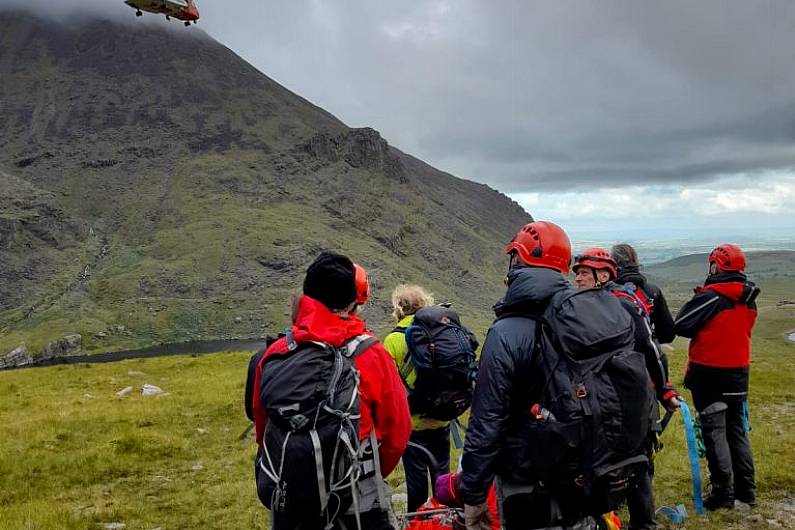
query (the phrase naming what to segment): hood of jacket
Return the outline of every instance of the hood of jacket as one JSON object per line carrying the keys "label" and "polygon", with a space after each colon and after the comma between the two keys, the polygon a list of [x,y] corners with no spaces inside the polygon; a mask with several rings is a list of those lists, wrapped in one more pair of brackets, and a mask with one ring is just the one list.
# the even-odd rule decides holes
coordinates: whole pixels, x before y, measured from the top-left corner
{"label": "hood of jacket", "polygon": [[558,272],[550,269],[535,267],[519,267],[511,270],[508,274],[507,279],[508,287],[505,296],[493,307],[497,317],[509,313],[541,313],[554,295],[563,290],[572,290],[571,284]]}
{"label": "hood of jacket", "polygon": [[343,313],[335,313],[318,301],[304,294],[299,301],[299,306],[295,322],[292,328],[293,339],[298,343],[313,341],[323,342],[336,347],[340,346],[355,336],[367,333],[366,324],[359,316]]}
{"label": "hood of jacket", "polygon": [[647,282],[647,278],[642,274],[637,266],[628,266],[619,269],[619,274],[615,281],[618,284],[622,284],[631,283],[638,287],[638,288],[645,289]]}
{"label": "hood of jacket", "polygon": [[756,297],[756,295],[751,296],[755,291],[758,295],[758,288],[752,282],[746,281],[732,281],[728,282],[714,283],[694,288],[696,293],[711,292],[717,293],[737,303],[751,303]]}

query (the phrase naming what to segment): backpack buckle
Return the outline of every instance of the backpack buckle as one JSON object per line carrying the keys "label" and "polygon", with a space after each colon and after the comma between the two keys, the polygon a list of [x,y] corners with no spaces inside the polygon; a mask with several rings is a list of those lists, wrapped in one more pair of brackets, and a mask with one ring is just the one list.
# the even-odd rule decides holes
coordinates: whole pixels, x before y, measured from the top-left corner
{"label": "backpack buckle", "polygon": [[575,394],[578,399],[583,399],[587,397],[588,395],[587,389],[585,388],[584,384],[579,384],[575,391]]}

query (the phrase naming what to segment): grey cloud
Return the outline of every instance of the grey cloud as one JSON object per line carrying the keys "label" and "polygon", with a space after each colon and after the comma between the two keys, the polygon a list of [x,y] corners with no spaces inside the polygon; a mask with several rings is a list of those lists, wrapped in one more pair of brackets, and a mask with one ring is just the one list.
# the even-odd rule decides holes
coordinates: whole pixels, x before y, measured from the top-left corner
{"label": "grey cloud", "polygon": [[[650,2],[611,0],[597,2],[504,0],[497,2],[470,0],[334,1],[199,0],[202,17],[199,26],[270,76],[353,126],[374,126],[396,146],[457,175],[484,181],[507,193],[537,189],[565,189],[582,184],[594,187],[649,183],[704,182],[725,175],[795,166],[795,26],[795,4],[787,2],[756,2],[715,0]],[[0,0],[0,6],[25,4],[44,11],[87,9],[125,20],[135,19],[121,0]]]}
{"label": "grey cloud", "polygon": [[[354,125],[374,125],[392,143],[456,174],[488,182],[508,193],[541,186],[551,189],[585,183],[596,186],[659,182],[690,182],[712,179],[724,174],[795,165],[795,108],[793,104],[795,44],[795,4],[709,1],[649,3],[629,0],[602,2],[548,2],[406,1],[392,7],[364,1],[343,3],[318,0],[312,3],[268,4],[260,10],[263,19],[237,27],[231,44],[265,72]],[[209,22],[210,32],[223,40],[233,32],[220,18]],[[243,7],[245,0],[230,3]]]}

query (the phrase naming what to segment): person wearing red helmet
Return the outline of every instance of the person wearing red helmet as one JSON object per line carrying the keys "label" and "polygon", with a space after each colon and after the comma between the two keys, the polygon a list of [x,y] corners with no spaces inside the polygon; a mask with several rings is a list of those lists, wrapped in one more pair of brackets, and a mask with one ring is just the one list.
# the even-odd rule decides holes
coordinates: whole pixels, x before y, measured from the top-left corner
{"label": "person wearing red helmet", "polygon": [[255,424],[258,449],[256,465],[257,493],[262,503],[271,510],[272,528],[279,530],[361,529],[391,530],[389,497],[384,480],[397,465],[409,439],[411,424],[407,396],[398,372],[389,354],[356,313],[356,306],[366,302],[369,295],[366,271],[341,254],[323,251],[307,269],[291,327],[263,353],[254,370],[249,409]]}
{"label": "person wearing red helmet", "polygon": [[[645,297],[637,291],[635,286],[628,287],[615,282],[618,275],[618,268],[611,254],[602,248],[595,247],[588,249],[574,258],[572,269],[575,275],[575,283],[579,289],[605,288],[615,295],[632,318],[634,323],[634,347],[637,352],[643,353],[647,370],[654,386],[657,399],[667,410],[674,411],[679,407],[679,396],[669,381],[666,356],[653,335],[650,323],[651,317]],[[652,488],[654,468],[653,463],[649,468],[649,473],[642,475],[637,485],[627,497],[627,504],[630,517],[628,530],[654,530],[657,526],[655,520],[655,506]],[[653,454],[656,437],[655,431],[659,431],[655,420],[648,441],[649,456]],[[654,420],[659,418],[658,410],[654,410]]]}
{"label": "person wearing red helmet", "polygon": [[736,501],[752,506],[756,503],[754,467],[748,432],[747,402],[751,348],[751,332],[758,314],[755,302],[760,290],[745,276],[746,256],[738,246],[724,243],[712,250],[708,258],[709,273],[703,286],[696,287],[694,297],[681,308],[675,322],[676,334],[690,339],[685,386],[691,390],[693,401],[701,424],[710,475],[711,492],[703,502],[708,509],[733,508]]}
{"label": "person wearing red helmet", "polygon": [[601,248],[596,247],[587,249],[584,253],[575,257],[575,261],[572,270],[575,275],[575,282],[578,288],[597,288],[606,284],[617,277],[617,270],[616,263],[608,252]]}
{"label": "person wearing red helmet", "polygon": [[[591,460],[586,461],[567,449],[572,430],[558,431],[563,425],[577,425],[584,420],[581,415],[573,424],[564,412],[572,412],[574,396],[569,391],[566,411],[545,404],[548,388],[557,396],[563,387],[561,370],[563,354],[578,355],[582,350],[555,351],[552,341],[564,336],[556,331],[566,332],[567,345],[596,335],[612,337],[593,346],[589,353],[611,356],[616,342],[625,348],[632,344],[632,323],[615,298],[598,290],[592,292],[602,310],[588,312],[591,317],[585,324],[575,318],[552,330],[538,322],[558,324],[564,309],[579,305],[573,298],[581,298],[566,279],[571,265],[571,245],[564,230],[551,222],[535,221],[521,227],[506,248],[509,259],[505,296],[494,306],[496,319],[488,332],[482,350],[462,461],[460,496],[463,503],[467,530],[489,530],[492,523],[487,500],[491,486],[495,485],[503,527],[507,530],[522,530],[544,528],[589,530],[597,528],[596,518],[609,511],[587,494],[582,477],[592,475]],[[637,399],[626,401],[639,409],[646,404],[650,413],[651,395],[641,356],[628,353],[634,370],[632,390],[637,390]],[[645,426],[619,426],[636,438],[628,446],[634,463],[646,465],[646,459],[638,449],[649,425],[647,417]],[[596,401],[600,393],[577,395],[583,399],[589,394],[589,406],[604,410]],[[589,444],[593,439],[589,434],[575,444]],[[546,478],[551,472],[560,476],[551,482]],[[549,443],[553,431],[557,431],[557,442]]]}

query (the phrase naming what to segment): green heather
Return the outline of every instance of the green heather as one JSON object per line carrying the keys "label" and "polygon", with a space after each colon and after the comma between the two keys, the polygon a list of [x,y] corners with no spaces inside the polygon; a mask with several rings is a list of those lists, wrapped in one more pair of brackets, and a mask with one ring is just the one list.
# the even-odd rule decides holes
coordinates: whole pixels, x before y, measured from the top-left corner
{"label": "green heather", "polygon": [[[4,426],[0,444],[0,528],[73,529],[99,528],[98,523],[123,522],[128,529],[177,528],[266,528],[267,515],[256,498],[253,480],[253,439],[238,439],[247,426],[241,399],[248,352],[175,357],[104,364],[27,369],[0,373],[0,420]],[[794,455],[795,433],[791,426],[795,417],[795,345],[786,342],[785,333],[795,328],[795,305],[780,303],[795,298],[795,284],[787,279],[763,279],[759,321],[755,329],[751,403],[753,430],[751,434],[756,461],[760,504],[756,511],[764,520],[779,518],[795,494]],[[757,527],[739,513],[710,514],[706,519],[692,517],[689,473],[680,416],[675,417],[663,437],[665,447],[658,457],[655,483],[658,504],[686,503],[691,515],[685,529],[728,530]],[[674,382],[680,386],[687,347],[683,342],[675,343],[676,351],[668,353]],[[139,388],[145,383],[158,385],[169,395],[141,396]],[[119,399],[115,393],[126,386],[134,386],[135,393]],[[394,487],[401,483],[399,470],[390,480]],[[674,298],[685,293],[673,291]]]}

